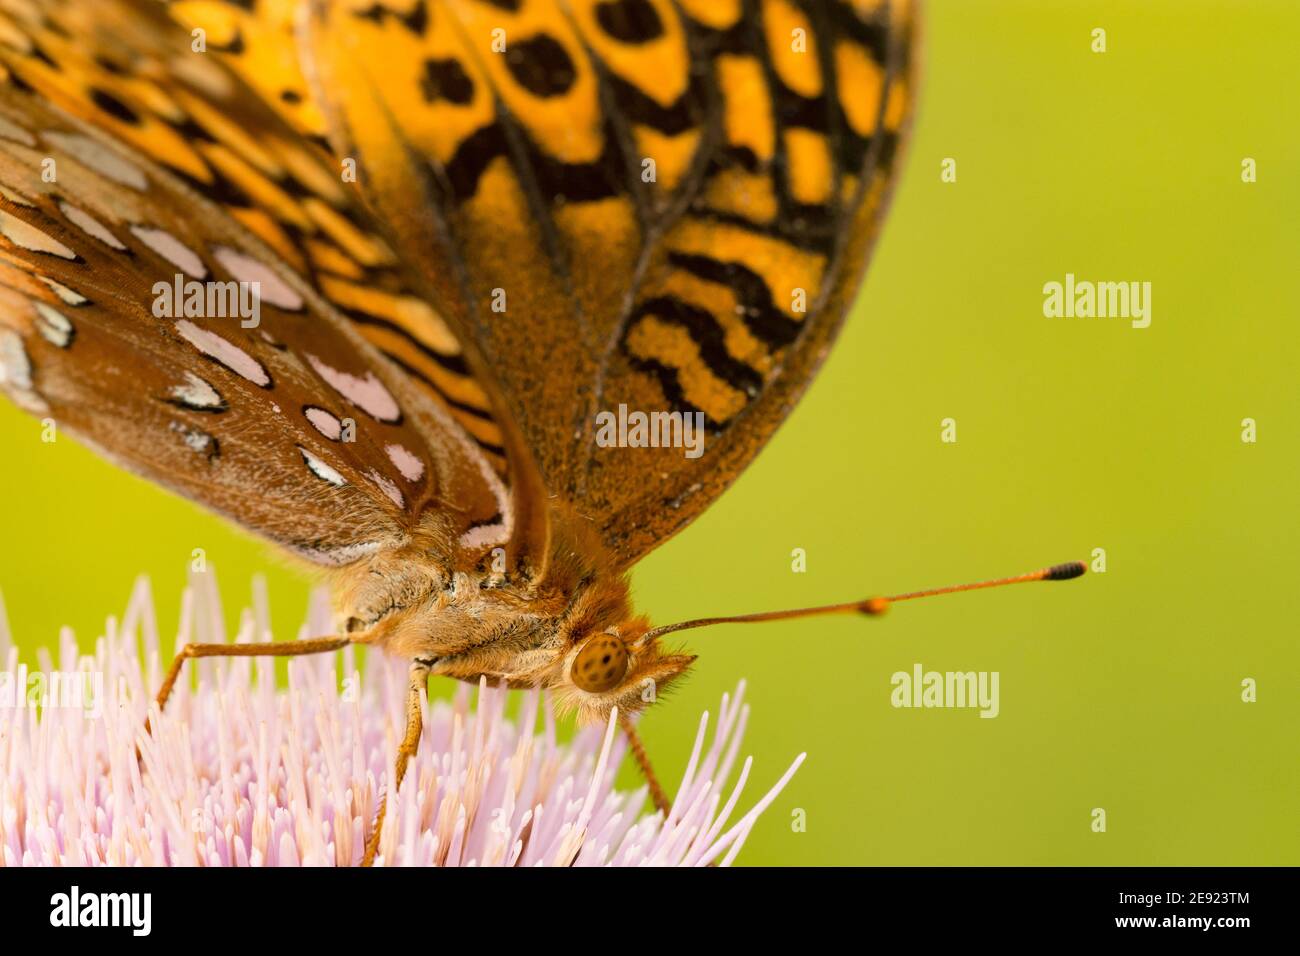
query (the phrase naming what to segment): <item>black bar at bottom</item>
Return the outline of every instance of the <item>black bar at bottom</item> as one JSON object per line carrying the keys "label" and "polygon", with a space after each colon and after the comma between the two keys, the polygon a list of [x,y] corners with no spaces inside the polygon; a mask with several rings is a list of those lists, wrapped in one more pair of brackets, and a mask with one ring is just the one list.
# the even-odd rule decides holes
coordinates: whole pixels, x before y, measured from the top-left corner
{"label": "black bar at bottom", "polygon": [[489,940],[522,948],[557,942],[556,933],[586,947],[627,944],[630,937],[698,944],[714,937],[731,945],[751,936],[770,943],[782,931],[867,939],[892,932],[921,933],[923,938],[1036,939],[1048,934],[1186,939],[1195,936],[1223,941],[1260,929],[1295,933],[1296,869],[1206,868],[1136,869],[772,869],[742,868],[731,870],[514,871],[468,870],[38,870],[0,869],[0,923],[9,939],[42,936],[102,936],[131,946],[135,941],[264,943],[283,938],[300,945],[318,942],[334,948],[408,938],[434,947]]}

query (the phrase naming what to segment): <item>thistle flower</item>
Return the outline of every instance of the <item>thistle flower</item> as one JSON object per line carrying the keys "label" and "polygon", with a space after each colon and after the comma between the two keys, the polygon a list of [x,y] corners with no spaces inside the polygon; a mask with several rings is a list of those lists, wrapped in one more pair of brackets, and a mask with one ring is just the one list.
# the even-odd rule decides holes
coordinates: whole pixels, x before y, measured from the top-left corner
{"label": "thistle flower", "polygon": [[[110,618],[92,656],[81,656],[69,630],[60,634],[59,668],[43,648],[35,672],[19,664],[0,603],[0,861],[5,866],[98,865],[277,866],[357,864],[391,771],[403,720],[406,668],[373,654],[362,678],[350,649],[331,655],[290,660],[288,689],[277,689],[271,658],[231,658],[199,661],[197,691],[182,679],[162,717],[153,709],[153,735],[141,740],[141,729],[169,654],[161,653],[148,583],[140,580],[120,625]],[[419,752],[389,808],[380,844],[380,865],[729,865],[761,814],[772,803],[804,758],[801,754],[773,787],[742,816],[735,811],[752,766],[746,758],[734,787],[727,788],[746,724],[742,682],[734,696],[724,695],[709,746],[704,746],[709,715],[704,715],[669,818],[645,813],[647,791],[619,792],[613,782],[626,748],[615,724],[582,730],[561,744],[545,694],[478,687],[477,702],[463,684],[452,701],[429,705]],[[211,571],[194,576],[184,596],[177,648],[190,641],[225,641],[224,624]],[[235,642],[270,640],[264,587],[255,581],[253,611],[244,611]],[[299,637],[329,632],[328,606],[318,593]],[[506,716],[511,698],[518,699],[517,717]]]}

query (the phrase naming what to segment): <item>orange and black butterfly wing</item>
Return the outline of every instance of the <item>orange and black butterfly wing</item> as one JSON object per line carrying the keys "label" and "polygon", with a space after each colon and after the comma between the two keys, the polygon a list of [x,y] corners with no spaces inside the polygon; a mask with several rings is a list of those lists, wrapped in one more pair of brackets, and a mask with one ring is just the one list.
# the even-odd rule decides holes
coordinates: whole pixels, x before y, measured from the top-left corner
{"label": "orange and black butterfly wing", "polygon": [[0,67],[15,82],[150,159],[220,207],[270,247],[285,264],[303,276],[380,351],[405,370],[418,387],[441,400],[503,474],[506,460],[488,398],[468,370],[457,338],[425,300],[411,290],[395,254],[379,236],[345,181],[346,171],[322,144],[323,119],[307,92],[293,45],[292,26],[296,1],[264,0],[255,5],[213,2],[171,4],[168,8],[180,27],[152,0],[44,0],[0,14]]}
{"label": "orange and black butterfly wing", "polygon": [[[141,74],[107,69],[101,96],[79,99],[71,86],[80,58],[59,45],[71,35],[26,24],[28,34],[7,33],[0,87],[0,388],[26,410],[51,420],[120,464],[215,510],[320,565],[335,566],[415,540],[427,542],[448,569],[472,567],[491,547],[508,543],[515,527],[506,490],[483,453],[440,401],[382,357],[317,286],[318,274],[291,266],[292,252],[319,236],[304,231],[285,252],[276,241],[293,214],[256,201],[194,159],[221,155],[231,170],[244,168],[168,111],[183,98],[179,86],[150,88]],[[220,315],[207,289],[236,288],[243,281],[260,289],[257,312]],[[165,167],[149,148],[184,128],[190,144]],[[130,137],[81,107],[97,100],[134,131]],[[77,38],[81,58],[96,55],[88,33]],[[265,159],[284,157],[268,134]]]}
{"label": "orange and black butterfly wing", "polygon": [[[513,457],[532,456],[547,490],[590,518],[620,561],[628,564],[690,521],[740,472],[787,414],[823,359],[843,316],[885,207],[911,97],[908,67],[913,27],[909,4],[797,0],[367,0],[314,4],[305,45],[315,92],[337,154],[358,160],[360,188],[419,277],[427,296],[465,342],[467,358],[517,435],[504,439]],[[680,447],[604,448],[596,441],[597,414],[619,409],[701,416],[707,431],[702,456],[688,459]]]}

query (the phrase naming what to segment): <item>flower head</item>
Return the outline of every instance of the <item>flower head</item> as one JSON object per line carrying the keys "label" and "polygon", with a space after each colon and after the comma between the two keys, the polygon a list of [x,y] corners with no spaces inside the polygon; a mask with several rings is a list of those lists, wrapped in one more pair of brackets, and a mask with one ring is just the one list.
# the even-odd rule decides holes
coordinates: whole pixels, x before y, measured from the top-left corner
{"label": "flower head", "polygon": [[[19,664],[0,609],[0,860],[5,865],[355,865],[391,774],[405,706],[406,668],[373,654],[362,677],[350,651],[291,660],[288,689],[277,688],[272,657],[200,660],[197,690],[184,677],[147,738],[140,732],[169,654],[160,653],[148,584],[139,582],[120,627],[111,619],[92,656],[80,656],[70,631],[62,633],[58,669],[44,650],[37,671]],[[707,712],[668,817],[644,813],[647,792],[615,790],[614,779],[627,747],[615,724],[578,731],[568,743],[561,742],[544,693],[513,694],[497,688],[460,686],[453,701],[428,704],[420,747],[386,815],[378,863],[392,865],[696,865],[732,863],[759,815],[770,805],[804,759],[801,754],[768,793],[741,816],[736,810],[752,764],[746,759],[733,786],[728,788],[747,718],[742,686],[724,698],[707,747]],[[177,648],[190,641],[223,641],[223,619],[212,574],[196,575],[186,594]],[[255,611],[244,611],[236,642],[270,639],[263,594],[255,588]],[[301,635],[328,633],[327,606],[318,594]]]}

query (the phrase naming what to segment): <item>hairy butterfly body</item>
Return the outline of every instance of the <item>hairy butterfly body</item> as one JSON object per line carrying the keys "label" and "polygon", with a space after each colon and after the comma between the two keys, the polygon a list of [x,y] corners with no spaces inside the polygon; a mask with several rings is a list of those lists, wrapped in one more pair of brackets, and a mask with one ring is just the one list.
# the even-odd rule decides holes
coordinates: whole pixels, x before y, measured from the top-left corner
{"label": "hairy butterfly body", "polygon": [[[841,0],[186,0],[0,0],[0,389],[25,410],[54,420],[107,457],[222,514],[331,573],[342,633],[283,653],[371,643],[412,662],[413,717],[399,756],[398,781],[419,736],[419,701],[428,674],[546,688],[587,720],[637,713],[693,659],[670,651],[629,602],[625,573],[638,558],[690,522],[742,470],[789,411],[829,350],[882,218],[910,105],[910,4]],[[255,316],[211,307],[255,288]],[[183,656],[233,653],[200,645]],[[672,436],[696,435],[691,455]]]}

